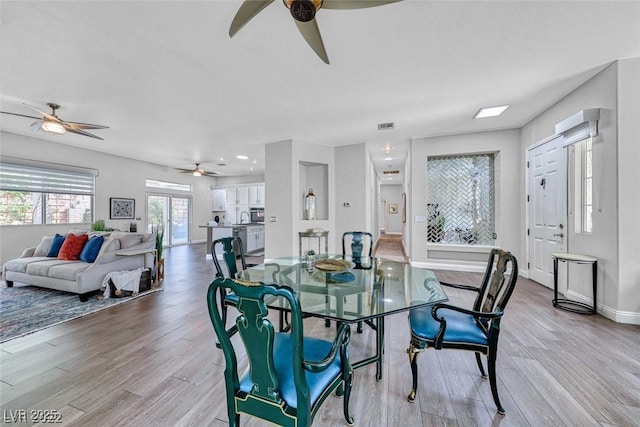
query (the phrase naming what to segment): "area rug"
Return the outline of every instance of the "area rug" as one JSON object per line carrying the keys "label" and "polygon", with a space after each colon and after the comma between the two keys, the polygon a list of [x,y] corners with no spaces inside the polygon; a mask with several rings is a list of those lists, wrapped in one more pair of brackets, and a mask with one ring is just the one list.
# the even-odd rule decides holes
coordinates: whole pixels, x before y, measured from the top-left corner
{"label": "area rug", "polygon": [[85,302],[81,302],[76,294],[15,283],[14,287],[9,288],[3,283],[0,288],[0,343],[13,339],[104,309],[159,291],[162,288],[155,288],[130,297],[97,299],[97,294],[91,297]]}

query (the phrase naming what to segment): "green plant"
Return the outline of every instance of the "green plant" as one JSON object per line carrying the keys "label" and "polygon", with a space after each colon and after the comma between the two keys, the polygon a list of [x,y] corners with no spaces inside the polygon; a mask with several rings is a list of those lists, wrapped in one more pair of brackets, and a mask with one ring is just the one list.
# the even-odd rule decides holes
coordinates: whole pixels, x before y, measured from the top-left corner
{"label": "green plant", "polygon": [[97,220],[92,224],[92,229],[95,231],[104,231],[105,229],[105,221],[101,219]]}
{"label": "green plant", "polygon": [[315,255],[315,251],[312,249],[310,250],[308,250],[307,255],[309,256],[313,256]]}
{"label": "green plant", "polygon": [[163,245],[164,230],[158,230],[156,234],[156,244],[157,258],[158,260],[162,259]]}
{"label": "green plant", "polygon": [[446,218],[442,215],[441,215],[437,217],[438,225],[440,228],[444,228],[445,222],[446,222]]}

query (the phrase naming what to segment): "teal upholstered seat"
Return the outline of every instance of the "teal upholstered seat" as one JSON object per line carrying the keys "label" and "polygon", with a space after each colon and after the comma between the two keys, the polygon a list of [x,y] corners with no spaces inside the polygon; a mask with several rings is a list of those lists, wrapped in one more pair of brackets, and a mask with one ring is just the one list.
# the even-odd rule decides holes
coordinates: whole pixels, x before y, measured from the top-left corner
{"label": "teal upholstered seat", "polygon": [[506,305],[515,287],[518,273],[517,261],[511,253],[498,249],[493,249],[490,254],[482,285],[478,287],[440,282],[443,285],[476,292],[477,296],[472,310],[466,309],[443,303],[428,307],[410,310],[409,321],[411,332],[411,342],[408,351],[413,380],[412,389],[408,397],[409,401],[415,401],[418,382],[417,357],[419,353],[430,347],[437,350],[446,349],[458,349],[474,351],[479,369],[483,378],[488,377],[485,373],[480,355],[485,354],[487,358],[491,391],[499,414],[505,413],[499,399],[496,380],[496,358],[501,319]]}
{"label": "teal upholstered seat", "polygon": [[[216,278],[209,287],[207,299],[210,317],[225,358],[225,380],[229,426],[238,426],[241,413],[249,414],[282,426],[309,426],[324,401],[334,392],[343,396],[344,417],[349,425],[354,424],[349,412],[349,401],[353,371],[349,361],[348,346],[350,335],[349,325],[342,323],[333,341],[304,336],[302,313],[295,292],[289,287],[230,279]],[[232,292],[238,298],[237,307],[239,314],[235,323],[250,365],[243,374],[238,372],[238,356],[222,320],[219,297]],[[288,332],[277,332],[269,318],[268,299],[275,297],[286,299],[291,308],[291,323]],[[226,292],[219,292],[222,287]]]}

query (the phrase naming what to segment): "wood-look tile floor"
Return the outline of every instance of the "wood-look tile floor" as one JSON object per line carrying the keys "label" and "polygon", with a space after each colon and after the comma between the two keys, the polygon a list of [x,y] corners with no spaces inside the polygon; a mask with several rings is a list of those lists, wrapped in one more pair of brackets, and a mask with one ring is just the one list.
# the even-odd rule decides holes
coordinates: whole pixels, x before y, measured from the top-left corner
{"label": "wood-look tile floor", "polygon": [[[23,409],[27,421],[46,410],[59,414],[63,425],[84,426],[227,426],[222,353],[214,347],[214,333],[206,310],[205,293],[214,271],[212,260],[205,260],[205,244],[167,249],[164,291],[4,343],[0,347],[0,391],[3,425],[33,425],[12,420]],[[376,383],[374,365],[356,370],[351,409],[358,426],[613,426],[640,426],[640,327],[617,324],[601,316],[582,316],[551,307],[552,291],[521,277],[502,324],[498,362],[498,387],[507,416],[497,416],[487,380],[480,379],[473,354],[459,351],[428,351],[420,357],[418,398],[413,405],[405,400],[410,388],[410,372],[406,352],[409,340],[405,313],[386,318],[384,379]],[[314,426],[344,426],[341,399],[330,398],[317,415]],[[353,333],[350,349],[353,360],[374,349],[375,338],[367,327],[362,335]],[[478,273],[437,272],[442,281],[476,283],[482,278]],[[306,334],[327,336],[336,331],[315,319],[305,320]],[[455,289],[446,289],[452,302],[470,304],[470,297]],[[266,426],[258,419],[242,416],[243,426]]]}

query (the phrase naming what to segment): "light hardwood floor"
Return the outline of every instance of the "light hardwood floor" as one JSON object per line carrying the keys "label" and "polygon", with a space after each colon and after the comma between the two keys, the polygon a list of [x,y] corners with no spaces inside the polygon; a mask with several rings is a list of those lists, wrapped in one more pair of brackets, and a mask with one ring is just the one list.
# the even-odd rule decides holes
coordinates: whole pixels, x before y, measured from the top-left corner
{"label": "light hardwood floor", "polygon": [[[64,425],[91,426],[226,426],[227,420],[221,351],[214,348],[214,333],[207,314],[205,293],[214,271],[212,260],[205,261],[205,244],[176,247],[166,251],[164,291],[2,344],[0,348],[0,385],[4,425],[14,425],[6,418],[20,410],[59,410]],[[393,315],[386,320],[384,379],[376,383],[373,365],[356,370],[351,409],[358,426],[514,426],[640,426],[640,327],[617,324],[599,316],[580,316],[551,307],[552,291],[521,277],[504,319],[498,359],[498,387],[507,416],[497,415],[487,380],[480,379],[472,352],[428,350],[419,360],[420,385],[414,405],[405,400],[410,388],[410,372],[406,351],[409,342],[406,314]],[[341,414],[342,400],[330,397],[316,418],[314,426],[346,426]],[[362,335],[353,333],[350,348],[352,359],[374,349],[374,334],[367,327]],[[482,278],[479,274],[438,271],[441,280],[476,283]],[[306,333],[323,337],[336,331],[315,318],[305,320]],[[470,303],[469,297],[454,289],[446,289],[453,303]],[[245,415],[241,422],[247,426],[266,425]]]}

